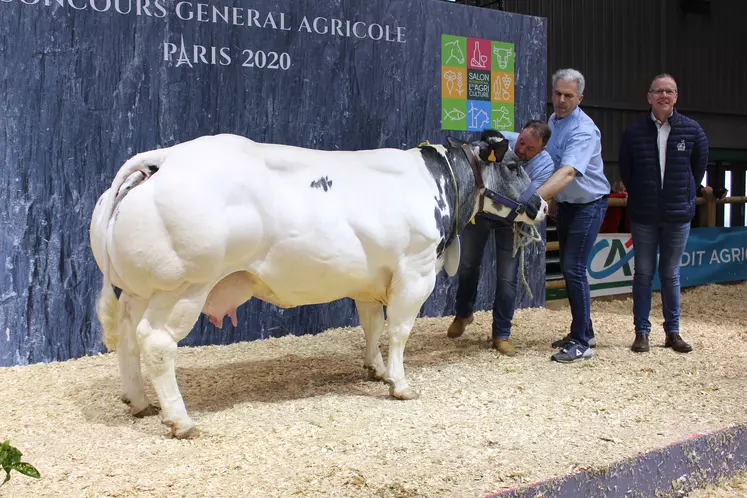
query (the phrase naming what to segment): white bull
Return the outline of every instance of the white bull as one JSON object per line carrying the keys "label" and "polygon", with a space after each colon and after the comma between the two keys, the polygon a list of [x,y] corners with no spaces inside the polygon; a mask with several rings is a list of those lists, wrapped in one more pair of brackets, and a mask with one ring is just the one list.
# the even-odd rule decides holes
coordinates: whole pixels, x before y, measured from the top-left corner
{"label": "white bull", "polygon": [[[183,403],[175,374],[176,344],[188,334],[203,311],[219,327],[227,314],[236,326],[235,308],[253,297],[284,307],[324,303],[347,297],[354,299],[366,340],[365,366],[375,378],[389,382],[391,395],[404,400],[418,397],[406,380],[403,364],[404,347],[419,310],[433,290],[437,274],[445,264],[449,275],[455,274],[459,259],[458,233],[479,210],[506,218],[513,211],[482,196],[495,192],[516,200],[525,192],[515,220],[534,224],[545,217],[546,203],[529,189],[531,182],[499,132],[484,132],[480,140],[468,144],[450,139],[450,147],[428,145],[407,150],[323,151],[256,142],[234,135],[207,136],[171,147],[137,154],[123,165],[94,208],[90,229],[92,251],[103,276],[103,288],[96,306],[106,348],[117,350],[124,394],[135,417],[156,413],[146,397],[140,367],[141,355],[155,388],[166,424],[176,438],[190,437],[198,432]],[[389,355],[386,367],[378,346],[384,327],[383,304],[388,307]]]}

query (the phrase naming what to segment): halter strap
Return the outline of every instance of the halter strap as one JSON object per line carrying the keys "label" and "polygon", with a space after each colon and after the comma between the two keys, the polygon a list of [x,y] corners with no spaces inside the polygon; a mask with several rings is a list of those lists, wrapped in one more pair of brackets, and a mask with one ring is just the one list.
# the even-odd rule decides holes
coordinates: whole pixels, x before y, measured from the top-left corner
{"label": "halter strap", "polygon": [[[465,154],[471,167],[475,181],[478,192],[479,191],[484,188],[483,180],[479,170],[475,156],[470,147],[466,144],[462,144],[461,147]],[[479,196],[478,212],[482,212],[484,207],[484,197],[481,193]]]}

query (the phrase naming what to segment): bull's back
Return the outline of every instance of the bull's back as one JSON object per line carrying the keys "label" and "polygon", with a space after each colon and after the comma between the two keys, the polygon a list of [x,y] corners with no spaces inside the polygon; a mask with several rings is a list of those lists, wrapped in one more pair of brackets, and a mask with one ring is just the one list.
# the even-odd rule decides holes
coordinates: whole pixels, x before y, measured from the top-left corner
{"label": "bull's back", "polygon": [[[115,228],[116,245],[127,260],[124,270],[136,281],[148,280],[150,287],[169,286],[184,280],[200,281],[219,277],[228,270],[248,269],[273,288],[295,281],[297,293],[306,294],[321,286],[333,293],[345,293],[368,282],[383,282],[405,252],[430,246],[439,234],[426,222],[432,214],[430,187],[416,157],[406,151],[386,150],[334,153],[274,145],[260,144],[239,137],[221,136],[202,139],[175,147],[157,174],[131,192],[121,203]],[[143,247],[152,247],[147,258],[141,257]]]}
{"label": "bull's back", "polygon": [[[401,252],[411,231],[422,237],[436,237],[438,232],[429,229],[433,208],[433,181],[417,153],[392,149],[353,151],[321,151],[281,145],[257,143],[240,137],[218,136],[215,144],[184,151],[184,157],[170,159],[162,171],[198,179],[198,187],[211,205],[221,206],[229,223],[229,235],[238,247],[261,245],[273,240],[303,236],[320,240],[319,245],[342,244],[340,237],[357,235],[386,244],[394,243],[392,250]],[[218,158],[211,152],[214,148],[222,152]]]}

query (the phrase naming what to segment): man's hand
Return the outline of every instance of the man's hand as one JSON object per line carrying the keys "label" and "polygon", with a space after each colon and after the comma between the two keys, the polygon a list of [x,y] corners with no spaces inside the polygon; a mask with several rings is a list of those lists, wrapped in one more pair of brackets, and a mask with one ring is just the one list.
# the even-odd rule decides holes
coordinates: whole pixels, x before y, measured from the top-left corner
{"label": "man's hand", "polygon": [[547,216],[554,220],[556,220],[557,212],[557,202],[553,199],[555,198],[552,198],[547,201],[548,207],[548,211]]}

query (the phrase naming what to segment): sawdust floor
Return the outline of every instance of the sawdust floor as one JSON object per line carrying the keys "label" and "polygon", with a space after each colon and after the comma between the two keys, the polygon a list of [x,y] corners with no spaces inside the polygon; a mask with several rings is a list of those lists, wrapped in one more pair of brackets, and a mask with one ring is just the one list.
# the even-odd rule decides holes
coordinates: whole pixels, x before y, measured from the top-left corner
{"label": "sawdust floor", "polygon": [[747,472],[745,472],[708,486],[702,489],[695,490],[687,495],[687,498],[744,498],[747,494]]}
{"label": "sawdust floor", "polygon": [[386,384],[368,381],[362,365],[364,337],[358,328],[331,330],[317,336],[281,338],[226,346],[179,349],[177,376],[187,407],[202,431],[201,438],[188,441],[172,440],[157,416],[134,420],[121,402],[116,358],[113,354],[58,363],[0,369],[1,402],[0,439],[8,438],[43,475],[39,481],[14,473],[0,494],[17,497],[68,496],[357,496],[477,496],[587,467],[603,465],[704,432],[747,421],[744,398],[747,385],[747,316],[743,310],[747,284],[704,286],[683,292],[683,335],[695,348],[685,356],[664,348],[658,294],[653,301],[657,325],[652,333],[652,352],[643,355],[631,353],[631,300],[593,303],[593,319],[600,344],[592,360],[566,366],[549,361],[552,340],[566,333],[571,319],[567,308],[518,310],[512,337],[521,354],[513,358],[499,357],[485,346],[491,315],[483,311],[461,339],[449,340],[444,335],[451,318],[420,318],[406,348],[405,365],[411,385],[423,394],[419,400],[404,402],[389,398]]}

